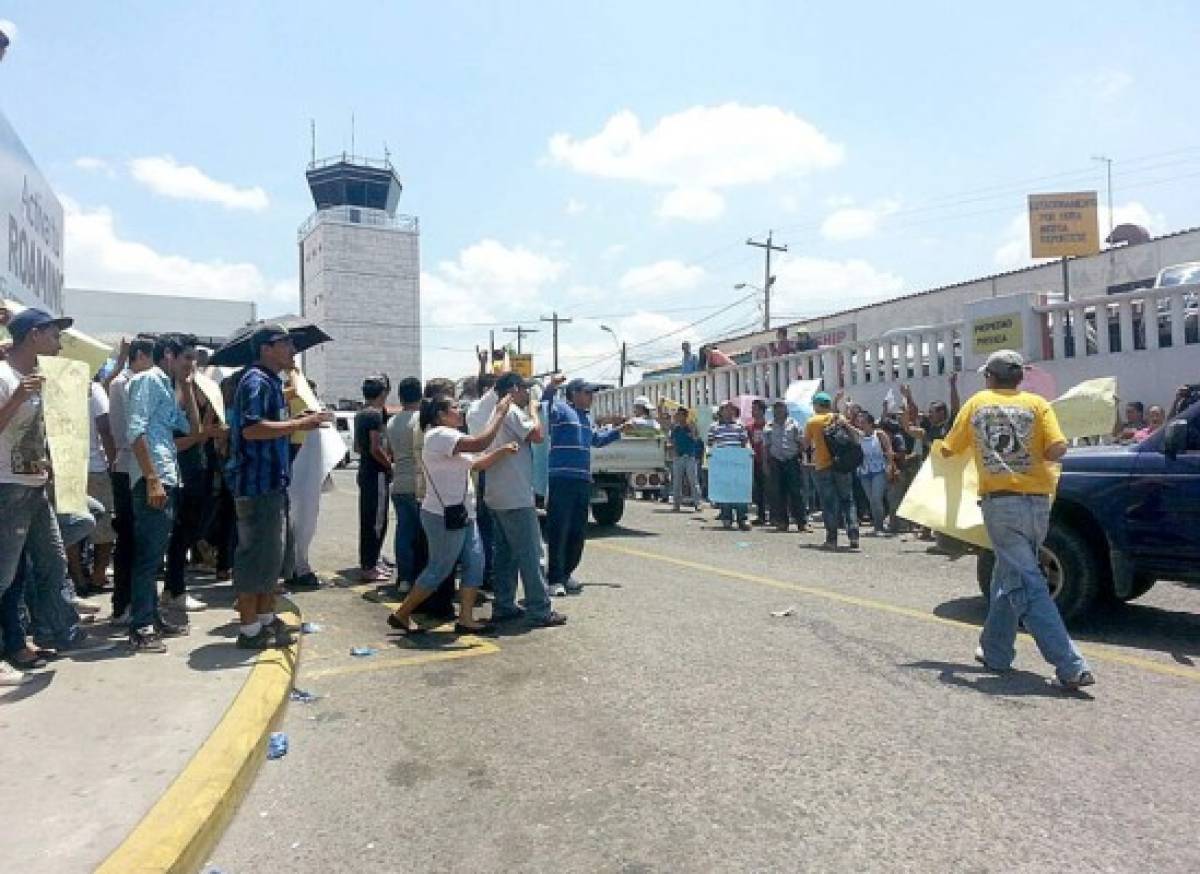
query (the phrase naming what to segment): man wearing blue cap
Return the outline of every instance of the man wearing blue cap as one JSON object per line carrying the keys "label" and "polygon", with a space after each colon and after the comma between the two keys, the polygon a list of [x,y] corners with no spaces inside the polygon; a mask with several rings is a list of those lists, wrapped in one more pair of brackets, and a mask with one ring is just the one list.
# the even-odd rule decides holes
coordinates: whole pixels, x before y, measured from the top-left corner
{"label": "man wearing blue cap", "polygon": [[595,429],[589,414],[596,386],[583,379],[572,379],[559,391],[564,379],[561,375],[554,375],[544,395],[549,404],[549,485],[547,506],[546,535],[548,550],[548,582],[552,595],[580,594],[582,586],[571,577],[582,558],[591,493],[591,448],[601,448],[621,438],[621,430],[613,428]]}
{"label": "man wearing blue cap", "polygon": [[[55,318],[41,309],[29,308],[8,320],[6,326],[14,343],[0,363],[0,595],[11,586],[25,554],[31,575],[26,578],[34,592],[60,593],[66,574],[66,558],[61,534],[47,488],[50,478],[50,463],[41,395],[45,378],[38,370],[38,356],[55,356],[61,349],[60,333],[73,323],[69,318]],[[29,681],[29,676],[4,664],[0,666],[0,685],[14,685]],[[73,645],[77,632],[83,640],[87,635],[72,628],[67,643]]]}

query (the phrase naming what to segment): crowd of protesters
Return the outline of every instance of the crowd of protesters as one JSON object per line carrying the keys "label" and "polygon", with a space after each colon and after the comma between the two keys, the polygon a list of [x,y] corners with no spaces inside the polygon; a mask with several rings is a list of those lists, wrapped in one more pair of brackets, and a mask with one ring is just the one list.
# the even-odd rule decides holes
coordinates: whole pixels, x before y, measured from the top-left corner
{"label": "crowd of protesters", "polygon": [[112,647],[111,641],[84,628],[100,609],[83,597],[111,592],[110,627],[123,630],[134,653],[163,653],[166,639],[189,634],[188,614],[208,606],[187,590],[189,565],[209,563],[218,581],[232,580],[239,617],[238,648],[257,649],[290,645],[293,633],[275,613],[274,600],[282,579],[296,586],[305,583],[294,571],[297,555],[289,521],[287,492],[294,453],[290,439],[331,421],[330,412],[296,411],[288,405],[297,392],[282,379],[295,379],[294,346],[286,327],[264,323],[252,339],[254,362],[225,379],[220,388],[226,420],[222,420],[216,399],[198,385],[207,358],[194,337],[178,334],[141,336],[123,344],[114,365],[102,369],[88,387],[88,514],[55,513],[53,469],[47,443],[42,394],[47,378],[37,359],[59,354],[71,321],[31,307],[15,315],[0,312],[11,339],[0,360],[0,612],[5,662],[0,665],[0,685],[20,685],[59,654]]}
{"label": "crowd of protesters", "polygon": [[[940,440],[945,453],[967,451],[978,437],[964,421],[955,374],[949,377],[949,399],[920,410],[906,386],[896,409],[885,406],[879,417],[839,394],[817,391],[803,426],[783,401],[754,400],[746,423],[737,405],[726,401],[704,435],[687,408],[654,409],[647,397],[636,398],[631,420],[599,428],[589,412],[597,386],[557,375],[538,387],[514,373],[491,374],[482,372],[461,396],[451,380],[402,378],[394,390],[387,376],[367,377],[353,430],[358,459],[360,579],[395,585],[402,602],[387,623],[408,636],[423,633],[417,614],[452,621],[459,634],[486,634],[507,621],[552,628],[568,621],[551,600],[583,591],[575,573],[582,559],[591,493],[591,452],[629,434],[666,436],[673,508],[701,507],[705,453],[742,448],[752,457],[748,501],[716,504],[723,527],[749,530],[752,504],[755,524],[808,532],[812,510],[819,510],[826,550],[837,551],[843,531],[850,551],[860,549],[860,532],[889,537],[906,529],[896,512],[922,461]],[[274,609],[280,587],[320,584],[307,559],[320,494],[291,506],[292,468],[307,433],[331,423],[334,415],[305,402],[292,334],[282,324],[262,323],[251,338],[252,363],[221,379],[219,403],[208,380],[205,351],[187,335],[140,336],[122,345],[116,364],[100,370],[88,388],[88,514],[56,514],[42,398],[45,377],[37,359],[57,355],[70,320],[30,308],[14,316],[0,311],[12,340],[0,356],[0,627],[4,649],[0,685],[19,685],[58,654],[112,645],[84,627],[99,609],[85,599],[111,587],[111,627],[125,629],[132,652],[165,653],[165,639],[189,633],[188,615],[207,606],[188,589],[188,566],[207,562],[217,581],[232,580],[238,618],[237,647],[252,650],[288,646],[295,636]],[[1064,683],[1087,684],[1088,669],[1041,599],[1015,606],[994,603],[978,658],[991,667],[1011,661],[1011,637],[1018,620],[1044,639]],[[1044,431],[1044,461],[1052,463],[1063,440],[1043,401],[1019,391],[1019,355],[988,362],[988,388],[963,409],[1002,403],[1007,414],[1033,416]],[[1143,440],[1195,397],[1193,386],[1178,392],[1170,413],[1129,402],[1111,433],[1119,441]],[[985,521],[1022,510],[1003,501],[1012,495],[1044,503],[1046,475],[1032,470],[1010,490],[1003,475],[985,483]],[[534,444],[549,442],[545,489],[535,483]],[[1006,560],[1014,578],[1029,577],[1028,557],[1018,550]],[[494,603],[488,621],[475,617],[485,589]],[[394,563],[382,557],[392,514]],[[536,503],[541,492],[547,505],[544,536]]]}

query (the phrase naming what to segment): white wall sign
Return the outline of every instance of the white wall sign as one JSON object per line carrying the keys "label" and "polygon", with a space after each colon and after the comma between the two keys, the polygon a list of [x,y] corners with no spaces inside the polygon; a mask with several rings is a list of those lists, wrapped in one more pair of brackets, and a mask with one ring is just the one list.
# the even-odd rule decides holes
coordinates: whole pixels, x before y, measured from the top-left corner
{"label": "white wall sign", "polygon": [[63,304],[63,208],[7,119],[0,112],[0,221],[3,225],[4,253],[0,260],[0,297],[13,298],[29,306],[41,307],[55,314],[61,313]]}

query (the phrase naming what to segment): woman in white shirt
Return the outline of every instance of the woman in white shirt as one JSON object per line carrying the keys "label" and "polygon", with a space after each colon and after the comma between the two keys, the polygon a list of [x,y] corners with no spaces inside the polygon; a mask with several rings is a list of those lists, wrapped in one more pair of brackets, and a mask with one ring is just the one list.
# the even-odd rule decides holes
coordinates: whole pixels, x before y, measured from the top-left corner
{"label": "woman in white shirt", "polygon": [[474,437],[461,432],[464,416],[450,396],[443,396],[422,401],[419,421],[424,437],[421,461],[426,481],[425,496],[421,506],[421,521],[428,543],[429,561],[402,604],[388,618],[388,625],[409,635],[424,631],[410,616],[420,604],[430,597],[459,561],[462,565],[460,614],[454,630],[460,634],[477,634],[491,631],[489,624],[475,622],[473,611],[484,570],[483,549],[475,518],[475,498],[470,472],[485,470],[505,455],[518,452],[518,444],[511,442],[489,450],[511,405],[511,398],[505,397],[498,402],[486,428]]}

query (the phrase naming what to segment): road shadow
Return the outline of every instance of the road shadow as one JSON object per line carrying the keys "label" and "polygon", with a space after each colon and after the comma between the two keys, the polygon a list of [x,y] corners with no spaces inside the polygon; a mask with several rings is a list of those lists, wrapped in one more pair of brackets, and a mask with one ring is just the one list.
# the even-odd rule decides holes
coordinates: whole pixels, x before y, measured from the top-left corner
{"label": "road shadow", "polygon": [[597,539],[595,540],[626,538],[647,538],[661,536],[656,532],[651,532],[628,528],[619,525],[611,526],[600,526],[592,524],[587,530],[587,539]]}
{"label": "road shadow", "polygon": [[49,688],[57,672],[52,668],[47,669],[40,669],[33,673],[33,679],[29,682],[17,687],[8,687],[0,696],[0,706],[12,705],[18,703],[44,691]]}
{"label": "road shadow", "polygon": [[213,671],[245,668],[253,665],[259,653],[254,650],[239,649],[232,643],[213,643],[201,645],[188,654],[188,665],[192,670],[203,671]]}
{"label": "road shadow", "polygon": [[991,696],[1014,697],[1033,697],[1074,698],[1091,701],[1093,697],[1084,691],[1068,692],[1052,684],[1048,678],[1028,671],[1014,669],[1003,673],[994,673],[980,666],[949,662],[924,660],[900,664],[900,668],[937,672],[937,679],[944,684],[961,688]]}
{"label": "road shadow", "polygon": [[[1200,613],[1167,610],[1152,606],[1133,603],[1113,606],[1070,625],[1071,634],[1078,641],[1100,643],[1111,646],[1161,652],[1169,655],[1178,663],[1188,665],[1200,664]],[[948,600],[934,608],[934,615],[968,623],[981,627],[986,617],[987,605],[981,595]]]}

